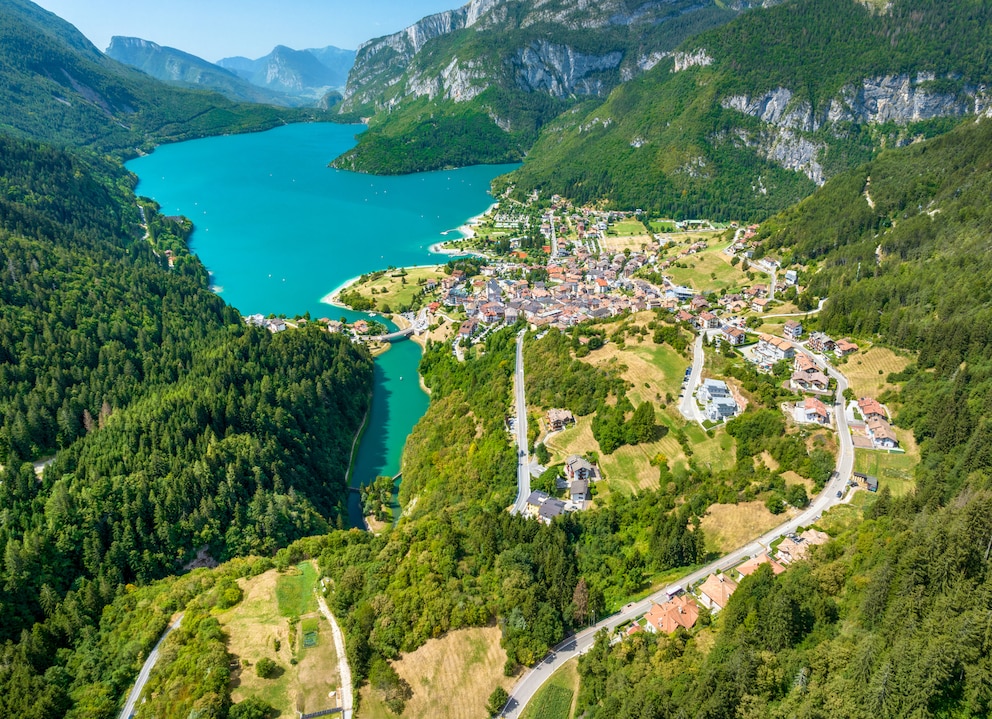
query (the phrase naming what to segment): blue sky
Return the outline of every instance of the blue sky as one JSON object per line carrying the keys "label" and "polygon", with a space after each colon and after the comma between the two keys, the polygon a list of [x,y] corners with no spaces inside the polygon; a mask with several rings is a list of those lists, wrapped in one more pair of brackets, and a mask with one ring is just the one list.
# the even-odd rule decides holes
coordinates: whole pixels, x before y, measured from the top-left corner
{"label": "blue sky", "polygon": [[39,5],[72,23],[100,49],[105,51],[112,35],[134,36],[183,50],[212,61],[237,54],[253,58],[265,56],[277,43],[298,49],[331,45],[352,50],[363,41],[401,30],[426,15],[460,6],[468,0],[168,0],[36,0]]}

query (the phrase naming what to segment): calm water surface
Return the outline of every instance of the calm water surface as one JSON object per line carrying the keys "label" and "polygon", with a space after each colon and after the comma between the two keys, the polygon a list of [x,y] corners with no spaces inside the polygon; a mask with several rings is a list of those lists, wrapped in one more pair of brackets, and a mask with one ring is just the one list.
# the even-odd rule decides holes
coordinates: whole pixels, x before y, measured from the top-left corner
{"label": "calm water surface", "polygon": [[[510,165],[477,167],[396,177],[376,177],[328,169],[328,162],[355,144],[355,136],[363,127],[322,124],[300,124],[261,133],[203,139],[160,147],[153,154],[128,162],[128,168],[140,177],[137,193],[157,200],[166,214],[186,214],[196,225],[190,244],[212,274],[213,289],[244,315],[256,313],[356,318],[360,315],[325,304],[322,299],[350,278],[385,267],[435,263],[444,260],[427,249],[433,243],[458,236],[453,229],[492,204],[488,190],[491,179],[514,168]],[[418,385],[419,347],[410,341],[398,343],[376,361],[374,398],[368,427],[359,448],[351,483],[366,483],[379,474],[396,475],[405,438],[427,408],[428,399]],[[362,520],[355,495],[349,501],[349,519],[353,525]]]}

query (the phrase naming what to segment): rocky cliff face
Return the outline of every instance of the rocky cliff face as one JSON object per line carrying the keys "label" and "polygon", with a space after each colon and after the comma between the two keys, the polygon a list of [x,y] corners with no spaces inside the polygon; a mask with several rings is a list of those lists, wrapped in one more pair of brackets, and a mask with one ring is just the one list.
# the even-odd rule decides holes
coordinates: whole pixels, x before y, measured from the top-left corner
{"label": "rocky cliff face", "polygon": [[989,103],[985,87],[964,86],[957,94],[934,89],[936,78],[933,74],[922,74],[914,77],[907,75],[891,75],[864,79],[861,83],[849,85],[821,108],[815,111],[808,101],[796,99],[789,88],[780,87],[759,96],[734,95],[723,99],[722,106],[762,120],[767,126],[761,133],[741,133],[741,138],[751,147],[757,148],[767,158],[786,168],[801,171],[820,185],[825,181],[823,169],[817,158],[826,146],[822,141],[810,136],[823,130],[832,134],[840,134],[845,123],[862,125],[888,123],[901,125],[947,117],[962,117],[969,114],[981,114]]}
{"label": "rocky cliff face", "polygon": [[[408,98],[425,97],[469,102],[493,85],[509,85],[525,92],[543,92],[560,99],[576,95],[603,95],[622,81],[636,76],[657,63],[661,53],[670,52],[682,37],[676,37],[665,47],[666,23],[705,10],[718,22],[732,18],[733,11],[718,10],[713,0],[646,0],[638,5],[621,0],[474,0],[457,9],[432,15],[399,32],[360,45],[344,94],[343,111],[392,109]],[[466,30],[494,40],[439,52],[437,42]],[[424,58],[424,49],[434,41],[432,57]]]}
{"label": "rocky cliff face", "polygon": [[599,74],[618,69],[623,58],[623,53],[619,51],[598,55],[580,53],[567,46],[541,40],[518,50],[514,59],[514,66],[517,85],[520,89],[530,92],[544,92],[559,98],[571,95],[602,95],[607,85]]}

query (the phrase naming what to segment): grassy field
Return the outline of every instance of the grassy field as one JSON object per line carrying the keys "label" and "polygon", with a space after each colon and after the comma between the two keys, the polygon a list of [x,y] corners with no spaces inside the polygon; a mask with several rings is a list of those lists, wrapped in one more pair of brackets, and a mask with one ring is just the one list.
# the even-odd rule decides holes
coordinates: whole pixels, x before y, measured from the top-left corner
{"label": "grassy field", "polygon": [[[329,624],[317,613],[305,615],[292,629],[285,612],[310,605],[297,589],[304,586],[298,581],[301,577],[310,583],[305,588],[306,595],[311,597],[317,571],[309,561],[300,565],[293,576],[280,575],[275,569],[248,580],[239,581],[245,594],[241,603],[217,616],[229,636],[228,650],[242,667],[232,673],[232,699],[237,702],[253,695],[258,696],[281,712],[280,716],[293,716],[297,710],[314,711],[333,707],[335,703],[328,694],[338,688],[337,660]],[[257,676],[254,666],[263,656],[272,659],[280,668],[276,677],[267,680]],[[317,646],[304,647],[303,637],[307,631],[317,633]]]}
{"label": "grassy field", "polygon": [[[504,650],[499,646],[500,630],[494,627],[459,630],[429,641],[424,646],[392,663],[398,674],[410,684],[413,694],[402,715],[405,719],[479,719],[486,716],[486,704],[489,696],[498,684],[509,690],[515,680],[503,676],[502,669],[507,657]],[[357,714],[358,719],[392,719],[396,717],[367,685],[361,692],[361,707]]]}
{"label": "grassy field", "polygon": [[714,243],[714,245],[699,253],[679,259],[677,264],[683,264],[687,267],[671,267],[665,272],[678,284],[689,286],[698,291],[718,291],[752,284],[745,273],[739,269],[740,265],[736,266],[731,265],[731,258],[722,251],[725,246],[721,243]]}
{"label": "grassy field", "polygon": [[[658,488],[659,470],[650,462],[660,454],[665,456],[672,468],[679,464],[687,465],[687,457],[670,430],[660,441],[631,446],[623,446],[610,455],[600,455],[600,465],[607,481],[596,485],[600,497],[615,491],[629,494]],[[697,461],[717,471],[731,467],[734,463],[735,441],[721,428],[714,431],[714,437],[710,438],[698,425],[688,425],[684,428],[690,438]],[[576,425],[552,437],[546,444],[557,463],[570,454],[584,454],[590,451],[599,452],[599,446],[592,434],[590,416],[577,419]],[[666,411],[657,413],[659,423],[672,428],[684,424],[681,419],[674,419],[675,408],[669,408],[672,412]]]}
{"label": "grassy field", "polygon": [[304,562],[279,576],[276,586],[276,596],[280,614],[285,617],[300,617],[308,613],[317,611],[317,603],[313,591],[318,577],[316,568],[309,562]]}
{"label": "grassy field", "polygon": [[898,389],[898,385],[886,382],[888,374],[902,371],[912,361],[909,356],[898,355],[888,348],[874,346],[849,356],[846,362],[838,366],[848,379],[851,387],[857,397],[867,396],[876,398],[885,391]]}
{"label": "grassy field", "polygon": [[707,551],[726,553],[743,545],[786,520],[796,510],[791,510],[783,514],[775,515],[768,511],[763,502],[755,501],[736,504],[712,504],[700,523],[705,535]]}
{"label": "grassy field", "polygon": [[889,453],[877,450],[855,449],[855,471],[875,476],[879,481],[879,488],[888,487],[891,493],[895,496],[905,495],[915,487],[915,468],[919,462],[919,453],[914,443],[907,453]]}
{"label": "grassy field", "polygon": [[[611,455],[600,455],[600,466],[608,482],[596,486],[602,496],[615,490],[627,494],[658,487],[658,469],[650,464],[657,455],[663,455],[672,467],[687,464],[687,458],[671,431],[686,424],[676,409],[676,400],[665,408],[666,394],[676,398],[689,360],[667,345],[657,345],[647,338],[644,342],[629,341],[622,347],[612,342],[581,360],[596,366],[623,366],[621,376],[633,385],[627,394],[635,406],[645,401],[652,401],[657,411],[657,421],[670,430],[659,441],[620,448]],[[717,470],[732,467],[734,460],[734,440],[722,429],[716,429],[712,438],[695,424],[685,427],[698,461]],[[546,444],[557,463],[570,454],[584,454],[590,451],[601,452],[591,432],[591,417],[578,418],[576,425],[552,437]],[[633,318],[633,324],[640,325],[653,319],[653,313],[642,313]]]}
{"label": "grassy field", "polygon": [[619,253],[629,248],[633,252],[640,252],[649,244],[653,241],[652,237],[644,233],[643,226],[637,223],[641,230],[641,234],[633,234],[609,235],[598,241],[603,251],[609,253]]}
{"label": "grassy field", "polygon": [[[436,267],[410,268],[405,270],[406,276],[401,275],[399,269],[385,272],[382,276],[370,281],[356,283],[348,288],[349,292],[356,291],[364,296],[376,299],[378,308],[388,304],[393,311],[397,311],[399,307],[410,304],[414,298],[421,292],[423,282],[429,279],[439,280],[447,276],[439,269],[440,265]],[[371,294],[374,288],[375,294]]]}
{"label": "grassy field", "polygon": [[614,343],[609,343],[581,360],[595,366],[622,364],[626,368],[620,375],[632,384],[633,388],[628,395],[635,406],[644,401],[652,401],[657,408],[668,393],[677,396],[683,377],[684,370],[689,364],[689,360],[667,345],[655,345],[648,337],[644,342],[628,341],[623,348]]}
{"label": "grassy field", "polygon": [[579,687],[579,679],[577,659],[572,659],[559,668],[535,695],[522,714],[522,719],[570,719],[574,715],[575,705]]}

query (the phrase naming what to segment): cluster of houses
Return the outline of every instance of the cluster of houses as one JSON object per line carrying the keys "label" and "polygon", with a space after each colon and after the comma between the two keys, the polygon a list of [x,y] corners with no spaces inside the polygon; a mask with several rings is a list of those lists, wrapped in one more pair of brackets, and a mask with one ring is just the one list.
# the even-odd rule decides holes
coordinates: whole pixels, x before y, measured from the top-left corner
{"label": "cluster of houses", "polygon": [[843,357],[858,351],[858,346],[849,339],[845,338],[838,341],[834,340],[824,333],[820,332],[815,332],[810,335],[807,345],[812,351],[824,354],[832,353],[838,357]]}
{"label": "cluster of houses", "polygon": [[263,327],[274,333],[284,331],[288,328],[285,319],[279,318],[268,318],[260,314],[254,314],[243,318],[245,323],[251,326]]}
{"label": "cluster of houses", "polygon": [[857,400],[857,409],[863,420],[866,437],[871,443],[872,447],[878,449],[898,449],[899,441],[894,430],[888,420],[888,413],[885,407],[874,398],[863,397]]}
{"label": "cluster of houses", "polygon": [[[588,319],[602,319],[628,312],[665,308],[699,329],[719,329],[726,325],[703,295],[689,287],[675,284],[665,277],[660,287],[637,276],[642,267],[662,273],[680,260],[708,249],[704,239],[678,248],[677,254],[668,256],[672,239],[656,233],[640,250],[600,254],[588,240],[603,238],[610,223],[636,216],[638,212],[603,211],[586,208],[574,209],[559,197],[552,197],[552,209],[543,217],[541,231],[553,246],[544,246],[552,258],[540,265],[528,262],[525,253],[515,252],[510,259],[495,261],[481,268],[482,277],[471,280],[458,271],[438,283],[428,283],[424,290],[440,289],[440,299],[428,308],[434,313],[443,306],[463,308],[467,317],[459,330],[459,339],[471,338],[487,326],[500,323],[512,324],[522,318],[536,328],[547,326],[565,329]],[[736,294],[723,295],[717,301],[725,315],[764,310],[769,301],[769,288],[759,283]],[[507,229],[524,226],[528,217],[522,213],[501,211],[494,216],[495,225]],[[744,328],[726,326],[727,339],[734,345],[745,344]],[[579,241],[566,240],[554,231],[558,223],[567,223],[575,232]],[[547,281],[529,282],[520,278],[536,270],[547,272]],[[706,221],[698,221],[692,227],[707,227]]]}
{"label": "cluster of houses", "polygon": [[685,593],[678,589],[665,603],[655,603],[644,617],[644,624],[634,623],[627,631],[628,635],[644,630],[654,633],[670,634],[681,628],[688,630],[694,627],[699,618],[701,605],[714,613],[724,609],[743,578],[752,574],[763,564],[768,564],[775,575],[783,573],[789,564],[806,558],[811,547],[829,542],[829,535],[814,529],[809,529],[800,534],[790,534],[781,541],[772,557],[767,551],[750,558],[726,573],[712,573],[690,593]]}
{"label": "cluster of houses", "polygon": [[557,517],[567,512],[584,510],[589,497],[590,483],[598,479],[600,475],[595,465],[579,455],[569,455],[564,464],[564,477],[559,477],[556,485],[559,490],[566,490],[567,500],[554,497],[543,491],[533,491],[528,497],[524,515],[536,519],[546,524],[550,524]]}
{"label": "cluster of houses", "polygon": [[702,404],[705,417],[712,422],[722,422],[730,419],[737,415],[740,409],[727,383],[721,380],[711,379],[703,379],[696,393],[697,400]]}

